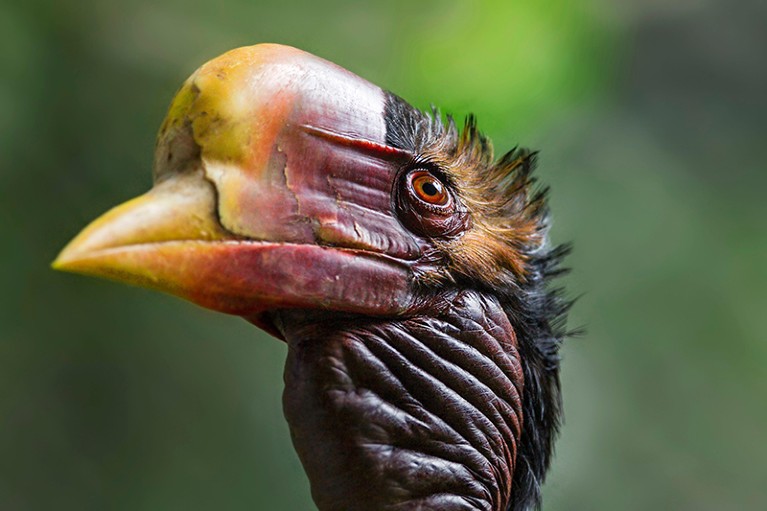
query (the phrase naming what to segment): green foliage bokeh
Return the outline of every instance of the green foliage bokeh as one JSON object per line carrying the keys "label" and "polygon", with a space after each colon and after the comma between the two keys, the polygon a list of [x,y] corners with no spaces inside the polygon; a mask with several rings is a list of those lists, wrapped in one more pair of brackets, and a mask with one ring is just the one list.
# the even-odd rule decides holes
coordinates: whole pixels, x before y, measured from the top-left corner
{"label": "green foliage bokeh", "polygon": [[767,242],[763,191],[767,185],[765,133],[765,9],[755,0],[741,2],[736,10],[724,2],[573,2],[435,1],[354,2],[346,0],[284,2],[148,0],[131,2],[34,0],[0,5],[0,509],[18,511],[57,509],[174,510],[313,509],[305,476],[291,447],[280,404],[285,347],[239,319],[211,313],[167,296],[52,271],[47,267],[64,243],[98,213],[149,188],[154,136],[176,87],[201,63],[233,47],[261,42],[288,43],[329,59],[427,109],[432,102],[460,121],[472,111],[500,153],[515,144],[541,149],[540,181],[552,186],[555,242],[574,240],[573,273],[565,281],[572,295],[581,295],[570,324],[588,332],[564,347],[563,381],[567,418],[545,494],[544,509],[767,509],[767,425],[764,324]]}

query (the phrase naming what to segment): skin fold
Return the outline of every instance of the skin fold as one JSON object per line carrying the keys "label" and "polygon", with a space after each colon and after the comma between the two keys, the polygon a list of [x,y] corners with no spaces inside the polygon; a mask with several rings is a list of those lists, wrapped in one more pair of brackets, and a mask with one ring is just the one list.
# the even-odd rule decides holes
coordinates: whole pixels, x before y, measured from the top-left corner
{"label": "skin fold", "polygon": [[285,373],[284,408],[295,446],[312,483],[312,495],[322,510],[403,509],[463,510],[500,510],[509,498],[515,457],[522,421],[523,376],[513,330],[497,300],[474,292],[464,291],[433,298],[430,308],[408,319],[395,320],[349,317],[324,322],[317,312],[281,311],[275,323],[288,341],[289,349]]}

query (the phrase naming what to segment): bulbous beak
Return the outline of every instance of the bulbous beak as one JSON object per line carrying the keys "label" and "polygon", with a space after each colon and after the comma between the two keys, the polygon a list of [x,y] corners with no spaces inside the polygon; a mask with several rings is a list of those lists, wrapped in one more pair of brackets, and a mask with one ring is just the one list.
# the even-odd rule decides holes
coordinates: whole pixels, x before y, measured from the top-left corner
{"label": "bulbous beak", "polygon": [[379,88],[330,63],[296,49],[275,45],[261,45],[234,50],[204,65],[188,79],[175,98],[159,134],[155,157],[154,186],[148,193],[112,209],[85,228],[60,254],[53,264],[55,269],[97,276],[172,293],[211,309],[253,318],[269,310],[288,307],[316,308],[376,315],[399,314],[411,304],[411,265],[422,254],[419,242],[403,228],[392,211],[391,193],[399,172],[411,155],[386,144],[385,95]]}

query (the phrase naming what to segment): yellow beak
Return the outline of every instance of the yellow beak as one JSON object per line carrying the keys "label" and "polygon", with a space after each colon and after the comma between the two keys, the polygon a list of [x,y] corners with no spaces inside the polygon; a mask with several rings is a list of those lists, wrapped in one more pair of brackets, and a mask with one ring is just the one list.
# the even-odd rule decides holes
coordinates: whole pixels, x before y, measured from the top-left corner
{"label": "yellow beak", "polygon": [[171,293],[211,309],[252,318],[278,308],[312,308],[385,315],[397,314],[411,305],[410,266],[420,252],[420,246],[391,213],[391,182],[410,153],[385,145],[384,92],[371,84],[327,62],[295,49],[272,45],[236,49],[204,65],[189,78],[175,98],[159,134],[155,160],[155,186],[147,194],[114,208],[90,224],[66,247],[52,264],[55,269],[96,276]]}

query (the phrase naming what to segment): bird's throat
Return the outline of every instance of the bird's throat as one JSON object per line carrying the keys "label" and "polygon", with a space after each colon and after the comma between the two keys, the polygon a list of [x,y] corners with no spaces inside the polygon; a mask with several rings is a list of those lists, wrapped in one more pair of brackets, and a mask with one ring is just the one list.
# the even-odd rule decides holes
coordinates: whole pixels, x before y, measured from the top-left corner
{"label": "bird's throat", "polygon": [[314,313],[282,312],[275,321],[290,345],[285,372],[284,410],[297,451],[310,480],[313,498],[321,511],[386,510],[503,510],[508,506],[517,448],[522,428],[522,398],[523,374],[513,330],[500,304],[494,299],[468,290],[443,297],[425,314],[397,320],[353,317],[323,318]]}

